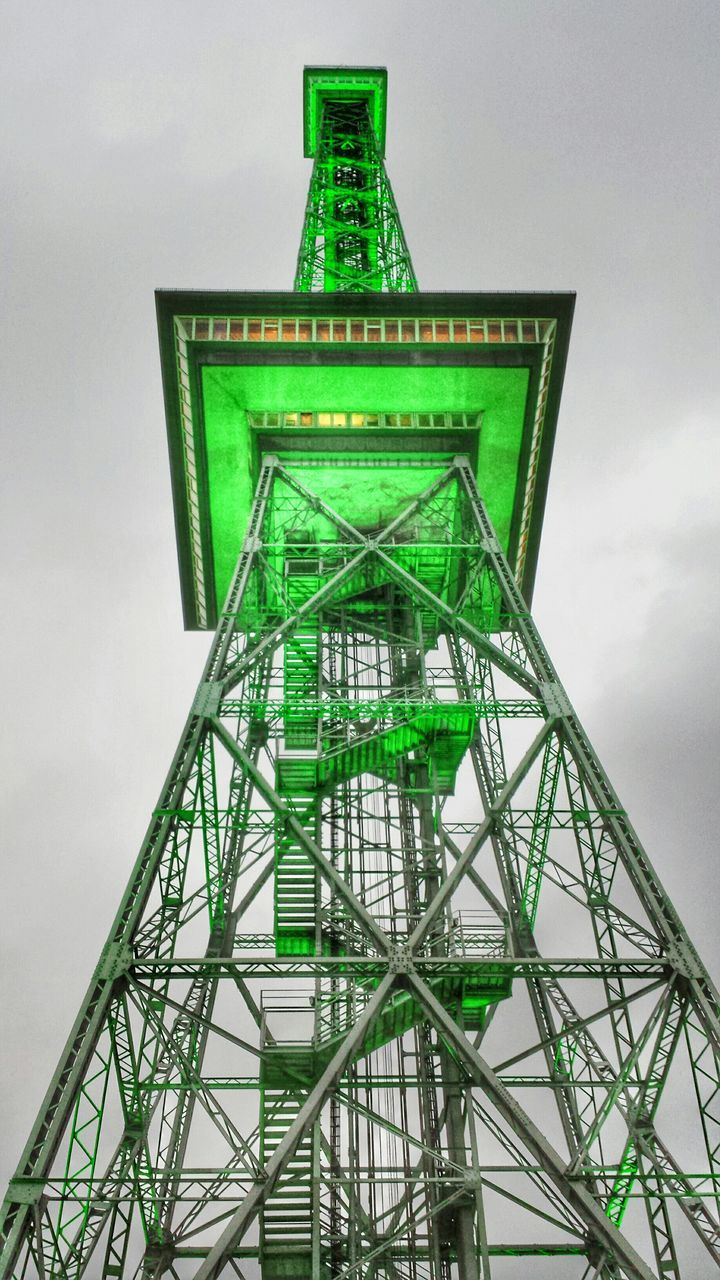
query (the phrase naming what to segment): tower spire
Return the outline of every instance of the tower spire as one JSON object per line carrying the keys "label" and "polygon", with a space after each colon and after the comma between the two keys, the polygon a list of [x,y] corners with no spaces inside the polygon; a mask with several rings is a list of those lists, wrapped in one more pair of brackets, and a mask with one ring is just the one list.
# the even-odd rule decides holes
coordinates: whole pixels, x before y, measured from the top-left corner
{"label": "tower spire", "polygon": [[383,163],[385,131],[387,74],[386,68],[305,67],[304,80],[305,155],[314,158],[294,285],[295,291],[358,292],[375,291],[415,292],[417,283],[392,189]]}

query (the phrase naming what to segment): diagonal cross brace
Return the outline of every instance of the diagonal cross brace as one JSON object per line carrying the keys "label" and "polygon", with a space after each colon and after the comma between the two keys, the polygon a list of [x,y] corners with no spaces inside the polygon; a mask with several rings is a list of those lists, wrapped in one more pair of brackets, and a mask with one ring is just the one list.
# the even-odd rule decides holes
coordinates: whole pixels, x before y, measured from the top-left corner
{"label": "diagonal cross brace", "polygon": [[451,872],[446,876],[424,915],[415,927],[408,943],[411,950],[419,945],[439,912],[465,876],[484,841],[488,838],[495,826],[497,819],[527,775],[555,724],[554,718],[545,722],[500,793],[490,806],[487,814],[464,850],[457,859]]}
{"label": "diagonal cross brace", "polygon": [[[574,712],[571,708],[565,719],[565,740],[586,780],[598,806],[607,812],[606,822],[619,850],[623,864],[658,933],[670,947],[681,954],[690,982],[691,998],[706,1033],[716,1047],[720,1050],[720,994],[692,944],[680,918],[649,861],[632,826],[624,814],[617,797]],[[531,618],[508,563],[498,547],[492,524],[486,511],[468,457],[459,457],[456,461],[458,474],[467,494],[478,528],[487,542],[488,554],[497,578],[508,599],[513,602],[517,610],[517,628],[535,669],[542,674],[543,681],[561,686],[548,653]]]}
{"label": "diagonal cross brace", "polygon": [[409,982],[442,1037],[461,1062],[474,1084],[483,1089],[505,1121],[537,1160],[560,1193],[585,1223],[591,1236],[600,1242],[620,1264],[629,1280],[658,1280],[625,1237],[607,1218],[598,1204],[581,1184],[567,1177],[566,1163],[503,1084],[423,981],[415,974],[409,974]]}
{"label": "diagonal cross brace", "polygon": [[541,697],[540,679],[509,657],[488,639],[486,635],[461,617],[454,610],[409,572],[393,561],[378,545],[374,553],[390,577],[406,588],[409,594],[420,597],[425,603],[490,660],[498,669],[537,698]]}
{"label": "diagonal cross brace", "polygon": [[284,466],[277,464],[277,475],[311,506],[313,510],[320,512],[332,523],[352,540],[366,546],[373,542],[377,545],[388,541],[392,534],[449,483],[457,479],[456,470],[454,465],[437,478],[420,494],[387,526],[371,539],[337,513],[333,507],[317,495]]}

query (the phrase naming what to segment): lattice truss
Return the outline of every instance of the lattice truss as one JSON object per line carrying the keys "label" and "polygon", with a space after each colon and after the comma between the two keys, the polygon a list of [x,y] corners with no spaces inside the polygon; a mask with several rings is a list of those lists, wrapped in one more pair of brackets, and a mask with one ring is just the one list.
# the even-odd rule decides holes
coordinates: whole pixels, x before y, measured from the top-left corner
{"label": "lattice truss", "polygon": [[5,1204],[2,1277],[329,1278],[416,1280],[481,1277],[698,1277],[720,1261],[717,1194],[720,1150],[718,997],[568,703],[488,521],[467,460],[460,459],[430,485],[418,462],[418,498],[384,528],[355,529],[314,493],[311,460],[286,468],[271,458],[262,469],[250,527],[198,692],[119,912]]}
{"label": "lattice truss", "polygon": [[294,285],[296,291],[363,292],[367,291],[414,292],[418,287],[392,190],[378,146],[365,102],[330,101],[324,105],[318,148],[311,179]]}

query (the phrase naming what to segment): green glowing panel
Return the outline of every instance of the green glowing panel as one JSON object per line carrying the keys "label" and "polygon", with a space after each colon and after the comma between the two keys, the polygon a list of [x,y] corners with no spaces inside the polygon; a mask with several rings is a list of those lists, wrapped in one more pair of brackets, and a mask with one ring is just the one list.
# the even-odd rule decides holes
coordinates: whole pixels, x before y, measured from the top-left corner
{"label": "green glowing panel", "polygon": [[[443,474],[447,467],[440,461],[436,467],[429,465],[420,470],[402,465],[407,455],[384,451],[380,454],[366,453],[368,466],[358,465],[356,456],[352,467],[347,465],[347,454],[327,454],[327,466],[302,468],[305,462],[314,462],[311,453],[291,454],[286,463],[309,489],[363,533],[381,528],[400,515],[413,499]],[[432,455],[427,460],[430,465],[433,459]]]}
{"label": "green glowing panel", "polygon": [[[277,293],[196,293],[159,290],[156,298],[184,620],[191,627],[214,627],[243,538],[262,454],[280,454],[284,466],[297,466],[349,520],[372,527],[398,513],[400,503],[418,492],[407,465],[428,477],[432,466],[447,466],[456,454],[469,457],[523,595],[531,601],[574,301],[567,294]],[[327,461],[327,475],[309,464]]]}
{"label": "green glowing panel", "polygon": [[[281,412],[295,409],[310,412],[332,411],[431,413],[443,411],[483,415],[478,446],[478,480],[499,537],[507,551],[516,503],[529,377],[529,369],[468,366],[439,367],[350,365],[316,367],[265,365],[203,366],[202,381],[210,533],[215,576],[214,593],[217,606],[221,608],[242,542],[254,489],[257,454],[247,413]],[[412,448],[413,432],[400,430],[391,438],[386,438],[377,454],[366,452],[368,466],[354,469],[351,476],[334,462],[326,470],[313,472],[313,487],[351,522],[370,526],[395,513],[433,479],[429,471],[397,467],[383,475],[372,462],[392,458],[397,444],[397,462]],[[344,451],[352,446],[352,430],[338,432],[338,447]],[[288,445],[298,445],[295,429],[287,428]],[[302,437],[312,449],[311,432]]]}
{"label": "green glowing panel", "polygon": [[312,158],[316,153],[323,106],[328,99],[335,101],[366,101],[380,155],[384,155],[385,147],[387,100],[387,69],[383,67],[337,67],[305,66],[304,70],[303,127],[304,155]]}

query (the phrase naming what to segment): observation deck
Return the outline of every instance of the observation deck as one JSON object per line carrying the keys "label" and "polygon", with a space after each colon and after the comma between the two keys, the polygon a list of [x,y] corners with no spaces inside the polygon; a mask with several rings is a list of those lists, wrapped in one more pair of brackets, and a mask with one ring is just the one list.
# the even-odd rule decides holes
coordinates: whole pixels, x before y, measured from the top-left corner
{"label": "observation deck", "polygon": [[161,290],[156,297],[184,620],[188,629],[214,628],[239,554],[262,457],[270,452],[289,464],[313,466],[313,488],[357,526],[378,527],[392,519],[428,484],[428,464],[443,468],[457,453],[468,454],[496,531],[528,604],[531,599],[574,303],[574,294],[457,293],[357,294],[186,292]]}

